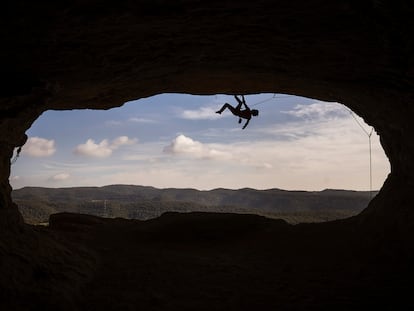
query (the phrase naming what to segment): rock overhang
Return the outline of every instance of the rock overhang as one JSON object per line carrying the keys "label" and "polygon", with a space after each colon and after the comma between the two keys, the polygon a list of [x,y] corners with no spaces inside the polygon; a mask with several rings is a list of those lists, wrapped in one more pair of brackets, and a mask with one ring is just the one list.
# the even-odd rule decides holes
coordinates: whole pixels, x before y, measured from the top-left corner
{"label": "rock overhang", "polygon": [[2,33],[6,48],[1,51],[7,82],[2,93],[2,141],[4,146],[2,171],[3,207],[10,205],[8,178],[10,155],[14,147],[21,145],[26,138],[24,133],[42,112],[49,109],[71,109],[80,108],[107,109],[119,106],[127,101],[162,93],[185,93],[194,94],[278,92],[343,103],[355,111],[379,133],[385,151],[390,160],[392,179],[411,185],[414,173],[412,162],[414,147],[410,140],[414,76],[413,63],[413,23],[409,15],[414,11],[412,5],[401,6],[390,1],[292,1],[275,5],[274,1],[263,0],[252,3],[248,1],[182,1],[178,2],[162,1],[121,1],[112,6],[97,1],[32,5],[23,1],[11,2],[4,12]]}
{"label": "rock overhang", "polygon": [[[413,105],[414,97],[414,5],[408,1],[298,0],[288,1],[260,0],[256,1],[182,0],[133,1],[123,0],[111,3],[105,1],[43,2],[17,0],[6,2],[0,11],[0,32],[2,37],[1,66],[4,79],[0,94],[0,233],[0,253],[9,265],[4,266],[16,283],[0,277],[0,285],[11,298],[1,302],[8,308],[17,308],[28,297],[34,297],[47,308],[54,309],[74,300],[86,278],[94,276],[95,256],[75,248],[68,252],[62,240],[52,241],[43,233],[26,226],[11,199],[9,181],[10,161],[14,148],[23,144],[26,139],[25,132],[42,112],[51,109],[73,109],[77,108],[106,109],[119,106],[127,101],[162,93],[212,94],[219,93],[285,93],[343,103],[362,116],[380,135],[383,147],[391,163],[391,172],[382,189],[363,213],[351,219],[334,223],[290,227],[281,235],[293,233],[297,241],[301,241],[300,230],[324,233],[318,238],[333,236],[346,241],[349,234],[357,232],[358,237],[347,245],[349,251],[373,252],[367,263],[380,262],[382,275],[372,266],[372,275],[387,276],[395,280],[395,268],[409,280],[412,252],[413,223],[414,219],[412,190],[414,185]],[[40,266],[43,275],[53,275],[51,282],[39,283],[35,276]],[[363,272],[367,270],[362,259],[356,266]],[[342,302],[343,287],[338,293]],[[57,295],[48,297],[51,289]],[[353,285],[360,285],[358,277]],[[322,241],[319,248],[326,249]],[[389,269],[387,262],[394,262]]]}

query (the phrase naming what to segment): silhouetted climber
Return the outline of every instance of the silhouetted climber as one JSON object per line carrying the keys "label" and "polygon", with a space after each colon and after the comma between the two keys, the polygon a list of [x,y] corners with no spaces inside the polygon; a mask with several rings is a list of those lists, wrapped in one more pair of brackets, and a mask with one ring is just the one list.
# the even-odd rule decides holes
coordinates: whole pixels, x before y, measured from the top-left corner
{"label": "silhouetted climber", "polygon": [[[242,129],[245,129],[249,123],[250,120],[252,116],[258,116],[259,112],[258,110],[254,109],[250,109],[247,105],[244,98],[244,95],[241,95],[241,99],[239,99],[237,95],[234,95],[235,99],[237,100],[238,104],[236,108],[232,107],[229,103],[225,103],[220,110],[216,111],[216,113],[221,114],[226,108],[230,110],[233,114],[234,115],[239,117],[239,121],[237,122],[241,123],[243,118],[248,120],[246,122]],[[245,106],[245,109],[241,110],[243,105]]]}

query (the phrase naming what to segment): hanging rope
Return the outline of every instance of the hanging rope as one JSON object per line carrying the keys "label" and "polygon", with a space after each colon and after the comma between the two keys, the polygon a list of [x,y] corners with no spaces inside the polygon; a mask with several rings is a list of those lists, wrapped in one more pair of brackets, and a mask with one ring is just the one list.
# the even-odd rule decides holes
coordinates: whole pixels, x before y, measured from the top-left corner
{"label": "hanging rope", "polygon": [[369,167],[370,187],[370,201],[372,198],[372,145],[371,138],[374,128],[375,127],[371,127],[370,131],[367,131],[365,128],[357,118],[353,112],[349,109],[347,109],[355,121],[365,134],[367,135],[369,144]]}
{"label": "hanging rope", "polygon": [[16,154],[12,159],[11,161],[11,165],[13,165],[17,160],[20,155],[20,154],[22,147],[21,145],[20,147],[18,147]]}
{"label": "hanging rope", "polygon": [[290,95],[280,96],[277,97],[276,94],[275,92],[272,97],[266,99],[258,102],[250,106],[253,107],[259,105],[271,100],[276,99],[282,98],[291,97]]}

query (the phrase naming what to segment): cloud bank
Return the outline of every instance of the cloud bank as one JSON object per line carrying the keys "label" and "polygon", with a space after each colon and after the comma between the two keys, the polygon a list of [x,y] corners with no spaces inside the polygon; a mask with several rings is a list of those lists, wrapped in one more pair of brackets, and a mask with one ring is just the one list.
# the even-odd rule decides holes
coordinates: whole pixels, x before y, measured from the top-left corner
{"label": "cloud bank", "polygon": [[112,155],[113,151],[124,145],[131,145],[136,143],[138,141],[135,139],[131,139],[127,136],[119,136],[111,142],[108,141],[108,139],[103,139],[101,142],[97,143],[92,139],[88,139],[85,143],[77,146],[74,151],[75,154],[85,156],[99,158],[104,158],[108,157]]}
{"label": "cloud bank", "polygon": [[128,119],[129,122],[140,123],[157,123],[157,121],[152,119],[147,118],[143,118],[133,117]]}
{"label": "cloud bank", "polygon": [[34,157],[47,157],[53,155],[56,151],[55,144],[54,140],[49,140],[44,138],[36,137],[30,137],[25,144],[22,149],[22,153],[29,156]]}
{"label": "cloud bank", "polygon": [[180,154],[187,155],[192,157],[204,159],[219,160],[227,160],[232,158],[232,154],[226,151],[220,150],[209,145],[204,144],[191,138],[181,134],[174,139],[170,144],[163,149],[164,153],[171,154]]}
{"label": "cloud bank", "polygon": [[70,174],[66,173],[59,173],[51,177],[51,180],[56,181],[61,181],[66,180],[70,178]]}
{"label": "cloud bank", "polygon": [[219,109],[216,107],[209,106],[205,106],[195,110],[185,110],[181,112],[180,116],[182,119],[191,120],[215,120],[221,117],[222,116],[214,112]]}
{"label": "cloud bank", "polygon": [[[273,187],[295,190],[320,190],[326,188],[369,189],[369,148],[367,136],[349,114],[349,109],[341,105],[306,99],[293,99],[286,103],[260,106],[261,114],[254,122],[255,126],[243,131],[231,121],[206,122],[221,117],[214,112],[231,97],[221,97],[216,101],[203,102],[197,99],[192,107],[179,97],[175,106],[165,105],[163,114],[151,106],[121,114],[123,121],[107,121],[99,134],[101,138],[93,140],[92,133],[85,137],[83,131],[78,131],[81,138],[70,137],[78,141],[70,151],[85,157],[108,159],[101,161],[85,161],[74,156],[69,158],[60,148],[54,157],[46,159],[26,157],[13,166],[10,181],[14,188],[29,185],[51,186],[56,184],[93,186],[117,183],[141,184],[162,187],[189,187],[203,189],[222,187],[234,189],[248,187],[264,189]],[[373,187],[378,190],[389,171],[389,164],[380,146],[378,137],[374,131],[372,138]],[[32,155],[45,156],[54,152],[54,141],[45,139],[37,141],[31,137],[26,146],[37,145],[42,152],[29,151]],[[138,141],[132,138],[141,130],[146,132],[138,146],[130,146]],[[52,137],[62,145],[65,141],[65,133],[58,135],[59,128]],[[365,129],[371,128],[358,117]],[[231,112],[220,116],[232,118]],[[33,136],[41,136],[40,132],[33,132]],[[60,122],[66,122],[67,118],[62,118]],[[107,120],[112,120],[113,116],[108,116]],[[114,126],[108,131],[109,124]]]}
{"label": "cloud bank", "polygon": [[286,111],[281,111],[282,113],[287,114],[293,116],[297,118],[313,120],[324,120],[342,118],[347,117],[348,113],[344,108],[344,106],[338,103],[332,103],[317,101],[313,103],[304,105],[300,104],[296,105],[292,110]]}

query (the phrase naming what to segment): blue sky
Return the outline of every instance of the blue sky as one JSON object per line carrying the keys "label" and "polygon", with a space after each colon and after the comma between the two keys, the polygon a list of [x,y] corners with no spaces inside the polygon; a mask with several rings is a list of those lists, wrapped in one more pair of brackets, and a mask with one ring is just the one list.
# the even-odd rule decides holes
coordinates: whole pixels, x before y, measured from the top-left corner
{"label": "blue sky", "polygon": [[[111,184],[133,184],[160,187],[194,188],[204,190],[222,187],[233,189],[248,187],[260,189],[277,188],[292,190],[321,190],[327,188],[363,190],[369,190],[369,151],[368,138],[355,121],[345,106],[301,97],[278,94],[245,95],[248,105],[259,110],[259,116],[252,119],[246,130],[228,110],[219,115],[215,113],[225,102],[236,105],[234,98],[228,95],[198,96],[183,94],[163,94],[126,103],[122,107],[104,111],[98,110],[48,111],[42,114],[27,132],[29,139],[16,163],[12,165],[10,181],[14,189],[29,186],[61,187],[78,186],[99,186]],[[389,164],[374,131],[372,138],[373,189],[379,189],[389,172]],[[358,117],[359,121],[368,132],[371,128]]]}

